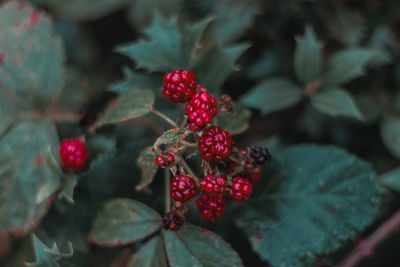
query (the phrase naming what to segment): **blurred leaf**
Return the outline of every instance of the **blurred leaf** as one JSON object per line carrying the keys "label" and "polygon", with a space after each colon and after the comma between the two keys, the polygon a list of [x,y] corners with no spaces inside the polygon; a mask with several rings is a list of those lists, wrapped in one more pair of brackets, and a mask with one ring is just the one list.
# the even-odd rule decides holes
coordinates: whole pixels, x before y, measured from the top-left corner
{"label": "blurred leaf", "polygon": [[103,125],[121,122],[139,117],[151,112],[154,102],[154,93],[150,90],[144,90],[136,89],[127,94],[120,96],[118,100],[112,101],[111,102],[100,119],[96,122],[96,127],[99,127]]}
{"label": "blurred leaf", "polygon": [[296,37],[296,49],[294,57],[294,67],[296,74],[297,78],[306,85],[317,80],[319,78],[322,67],[322,63],[321,50],[322,46],[315,35],[314,31],[310,27],[306,27],[303,37]]}
{"label": "blurred leaf", "polygon": [[292,51],[285,47],[279,47],[274,50],[265,52],[259,58],[255,59],[255,62],[245,68],[246,73],[251,80],[257,80],[264,79],[269,76],[276,75],[279,73],[284,73],[291,72],[293,68],[291,64],[287,64],[292,61],[293,61],[292,56]]}
{"label": "blurred leaf", "polygon": [[297,104],[301,101],[303,97],[303,93],[300,87],[294,84],[287,80],[278,78],[271,78],[263,81],[254,87],[241,98],[241,103],[250,107],[260,109],[263,115],[264,115],[287,108],[293,106]]}
{"label": "blurred leaf", "polygon": [[156,149],[158,150],[153,151],[153,147],[148,147],[143,150],[142,151],[138,159],[137,158],[137,163],[139,167],[141,170],[141,180],[135,188],[137,191],[141,190],[145,188],[152,183],[156,174],[158,169],[158,165],[154,162],[156,158],[160,152],[160,150]]}
{"label": "blurred leaf", "polygon": [[160,237],[161,236],[157,236],[146,242],[144,246],[138,251],[134,254],[131,257],[128,261],[128,264],[124,265],[127,267],[134,267],[138,266],[143,267],[168,267],[167,261],[165,255],[163,241]]}
{"label": "blurred leaf", "polygon": [[249,0],[221,0],[215,2],[215,8],[214,6],[216,20],[215,22],[218,33],[223,42],[228,42],[233,40],[242,34],[242,33],[246,28],[250,27],[254,19],[255,15],[259,10],[259,7],[257,1]]}
{"label": "blurred leaf", "polygon": [[248,129],[249,125],[249,121],[251,114],[250,110],[246,109],[242,105],[234,103],[233,107],[234,113],[224,112],[226,113],[219,113],[215,119],[215,125],[219,126],[233,135],[239,134],[244,132]]}
{"label": "blurred leaf", "polygon": [[130,92],[135,89],[150,89],[154,91],[154,92],[158,91],[160,92],[162,87],[163,77],[161,74],[153,73],[141,73],[132,71],[128,68],[123,68],[124,76],[124,80],[116,82],[111,85],[110,91],[120,94],[126,94]]}
{"label": "blurred leaf", "polygon": [[41,188],[37,195],[36,202],[36,203],[40,203],[49,197],[58,190],[61,186],[61,177],[63,177],[64,176],[60,168],[59,169],[59,164],[52,154],[50,148],[48,148],[45,155],[45,161],[47,165],[51,171],[54,178],[55,179],[52,179]]}
{"label": "blurred leaf", "polygon": [[46,211],[47,201],[39,203],[37,202],[39,195],[48,184],[54,183],[54,179],[59,179],[50,170],[46,164],[45,160],[46,150],[49,146],[52,151],[58,150],[58,143],[57,132],[52,122],[36,122],[21,122],[14,126],[0,141],[0,192],[3,192],[0,196],[0,232],[15,236],[20,236],[25,234],[38,224],[41,218]]}
{"label": "blurred leaf", "polygon": [[391,154],[393,154],[395,157],[400,158],[400,119],[397,117],[385,117],[381,123],[380,130],[381,137],[384,144]]}
{"label": "blurred leaf", "polygon": [[237,253],[225,242],[218,236],[214,233],[202,228],[187,223],[178,231],[164,231],[163,233],[168,261],[171,266],[191,266],[226,267],[243,266],[242,262]]}
{"label": "blurred leaf", "polygon": [[365,123],[372,123],[376,122],[379,118],[381,114],[381,106],[377,101],[377,100],[367,95],[360,95],[355,97],[355,99],[360,111],[362,115],[363,121]]}
{"label": "blurred leaf", "polygon": [[207,19],[191,26],[191,28],[185,31],[183,36],[179,30],[176,19],[173,19],[168,22],[164,22],[160,17],[156,15],[151,26],[145,33],[148,39],[146,40],[142,40],[133,44],[125,45],[116,50],[135,60],[139,67],[145,68],[150,71],[158,71],[163,72],[170,71],[175,68],[187,68],[204,30],[210,21],[210,19]]}
{"label": "blurred leaf", "polygon": [[157,139],[153,146],[154,149],[158,149],[160,145],[165,144],[173,144],[183,139],[183,136],[185,132],[185,129],[183,128],[174,128],[176,129],[171,129],[165,132],[159,137]]}
{"label": "blurred leaf", "polygon": [[339,85],[348,82],[357,77],[364,75],[365,67],[373,61],[380,60],[385,61],[386,64],[388,62],[383,59],[387,58],[385,54],[378,50],[350,48],[338,52],[331,57],[328,62],[326,72],[323,79],[323,86],[327,87],[335,85]]}
{"label": "blurred leaf", "polygon": [[383,185],[393,190],[400,192],[400,167],[396,167],[398,168],[393,169],[388,172],[385,173],[380,176],[381,179],[380,180]]}
{"label": "blurred leaf", "polygon": [[50,102],[55,100],[60,92],[63,84],[63,69],[62,65],[64,58],[63,48],[60,38],[54,35],[51,20],[39,10],[33,8],[27,4],[22,4],[17,1],[9,1],[1,6],[0,13],[0,23],[3,29],[0,33],[0,78],[1,82],[0,87],[0,106],[3,111],[10,111],[18,107],[19,110],[31,110],[44,111]]}
{"label": "blurred leaf", "polygon": [[329,20],[329,25],[332,27],[335,37],[344,44],[348,46],[354,46],[359,44],[362,40],[367,29],[365,23],[357,16],[357,12],[354,12],[348,9],[342,8],[336,8],[335,11],[336,16],[330,22]]}
{"label": "blurred leaf", "polygon": [[121,198],[112,200],[106,203],[95,219],[91,231],[89,238],[90,242],[97,245],[106,246],[119,246],[132,243],[136,241],[141,240],[159,230],[162,225],[161,218],[156,211],[142,203],[134,200]]}
{"label": "blurred leaf", "polygon": [[274,154],[264,173],[268,176],[261,180],[261,184],[255,188],[249,204],[244,211],[243,216],[238,216],[236,222],[239,228],[248,236],[252,246],[262,259],[266,260],[274,266],[311,266],[316,256],[320,254],[327,254],[339,248],[344,241],[355,235],[355,231],[361,231],[373,221],[378,212],[383,190],[375,184],[375,173],[369,164],[360,160],[341,149],[327,146],[303,145],[289,148],[279,153]]}
{"label": "blurred leaf", "polygon": [[319,92],[311,97],[311,102],[314,108],[321,112],[330,116],[343,116],[352,118],[360,120],[363,120],[362,114],[360,112],[355,101],[352,96],[342,89],[338,88],[334,88],[328,90]]}
{"label": "blurred leaf", "polygon": [[200,58],[193,70],[196,74],[196,78],[198,83],[205,87],[211,92],[217,92],[228,77],[232,72],[236,70],[235,61],[251,46],[247,43],[237,44],[237,45],[222,49],[223,48],[215,47],[213,48]]}

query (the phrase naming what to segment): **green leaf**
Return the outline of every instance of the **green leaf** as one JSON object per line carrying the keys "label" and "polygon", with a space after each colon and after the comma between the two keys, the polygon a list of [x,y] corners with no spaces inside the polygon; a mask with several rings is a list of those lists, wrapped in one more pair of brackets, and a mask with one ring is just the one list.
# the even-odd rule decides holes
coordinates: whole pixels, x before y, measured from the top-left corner
{"label": "green leaf", "polygon": [[154,93],[150,90],[145,90],[135,89],[128,94],[120,96],[118,100],[112,101],[105,111],[102,117],[98,121],[96,125],[98,127],[103,125],[121,122],[139,117],[151,112],[154,102]]}
{"label": "green leaf", "polygon": [[33,234],[33,244],[35,252],[35,262],[26,263],[26,266],[33,267],[60,267],[59,261],[63,258],[67,258],[73,256],[73,251],[72,244],[68,242],[68,252],[61,254],[55,242],[51,248],[47,247],[37,236]]}
{"label": "green leaf", "polygon": [[225,267],[243,266],[242,262],[238,255],[230,246],[230,245],[223,241],[222,238],[207,230],[186,223],[179,231],[165,231],[163,232],[168,260],[171,266],[185,266],[200,267],[204,266],[211,267],[213,266],[218,267],[227,266]]}
{"label": "green leaf", "polygon": [[63,48],[60,38],[54,35],[51,21],[45,14],[27,4],[22,4],[17,1],[9,1],[1,6],[0,11],[0,25],[2,25],[2,31],[0,31],[0,78],[1,82],[0,89],[0,106],[3,111],[11,111],[18,106],[18,110],[33,110],[44,111],[50,102],[55,100],[60,92],[63,84],[63,70],[62,65],[64,58]]}
{"label": "green leaf", "polygon": [[381,175],[380,176],[380,180],[382,184],[390,189],[400,192],[400,167],[398,167],[394,169]]}
{"label": "green leaf", "polygon": [[165,255],[163,241],[160,236],[156,236],[150,240],[138,251],[127,261],[130,262],[124,266],[134,267],[138,266],[143,267],[167,267],[167,261]]}
{"label": "green leaf", "polygon": [[60,191],[59,194],[59,198],[63,198],[64,199],[70,203],[74,203],[73,196],[74,198],[74,192],[75,188],[78,184],[78,176],[74,175],[70,175],[66,177],[65,177],[62,182],[62,186]]}
{"label": "green leaf", "polygon": [[357,231],[361,231],[372,222],[377,215],[383,190],[375,184],[375,173],[370,165],[341,149],[328,146],[302,145],[289,148],[279,153],[275,153],[264,171],[267,175],[254,190],[253,194],[242,216],[238,216],[236,222],[239,228],[248,236],[254,251],[274,266],[311,266],[316,255],[329,253],[339,248],[342,242],[354,236]]}
{"label": "green leaf", "polygon": [[158,169],[158,165],[154,162],[156,158],[160,152],[160,150],[154,150],[153,152],[153,147],[148,147],[143,150],[142,151],[138,159],[137,160],[137,164],[141,170],[141,180],[137,186],[134,188],[139,191],[142,190],[152,183],[156,174]]}
{"label": "green leaf", "polygon": [[110,91],[115,92],[121,94],[126,94],[130,92],[135,89],[150,89],[156,92],[161,92],[163,77],[161,74],[155,73],[141,73],[132,71],[128,68],[123,68],[124,75],[124,79],[115,83],[111,85]]}
{"label": "green leaf", "polygon": [[400,158],[400,119],[397,117],[387,117],[383,119],[383,120],[380,127],[380,132],[382,140],[384,144],[391,154],[398,158]]}
{"label": "green leaf", "polygon": [[233,135],[239,134],[244,132],[248,129],[249,125],[249,121],[251,114],[250,110],[246,109],[242,105],[234,103],[233,105],[233,109],[234,113],[224,112],[226,113],[219,113],[215,119],[215,124],[218,126],[222,127],[224,130],[228,131]]}
{"label": "green leaf", "polygon": [[240,36],[245,29],[251,26],[252,23],[256,14],[259,10],[259,6],[256,1],[248,0],[221,0],[215,2],[215,14],[216,20],[215,22],[219,37],[221,38],[223,42],[228,42],[233,40]]}
{"label": "green leaf", "polygon": [[326,87],[334,85],[339,85],[348,82],[357,77],[364,75],[365,69],[366,66],[373,61],[378,60],[382,58],[386,58],[385,54],[378,50],[350,48],[338,52],[331,57],[328,62],[325,74],[323,78],[323,86]]}
{"label": "green leaf", "polygon": [[104,246],[118,246],[132,243],[136,241],[141,240],[159,230],[162,225],[161,218],[156,211],[142,203],[131,199],[115,199],[106,203],[95,219],[90,235],[89,240],[94,244]]}
{"label": "green leaf", "polygon": [[294,56],[294,67],[296,74],[297,78],[306,85],[317,80],[319,78],[322,67],[322,59],[321,50],[322,46],[315,35],[314,31],[310,27],[306,27],[305,31],[304,36],[296,38],[296,50]]}
{"label": "green leaf", "polygon": [[301,88],[287,80],[276,78],[272,78],[263,81],[257,85],[253,88],[240,99],[241,103],[250,107],[260,109],[263,115],[278,111],[293,106],[297,104],[302,100],[303,94]]}
{"label": "green leaf", "polygon": [[173,144],[178,142],[184,138],[185,130],[184,128],[173,128],[175,129],[171,129],[165,132],[159,137],[157,139],[153,146],[154,149],[158,149],[160,145],[165,144]]}
{"label": "green leaf", "polygon": [[354,46],[359,44],[362,40],[367,29],[366,25],[360,18],[357,13],[351,10],[343,8],[337,8],[334,12],[336,16],[334,16],[332,20],[328,22],[331,26],[334,36],[340,41],[344,44],[348,46]]}
{"label": "green leaf", "polygon": [[376,122],[379,118],[382,112],[382,107],[379,102],[378,104],[376,98],[375,100],[372,96],[366,95],[357,95],[355,99],[363,118],[363,122],[366,123],[372,123]]}
{"label": "green leaf", "polygon": [[311,102],[314,108],[321,112],[330,116],[343,116],[360,120],[363,120],[362,114],[360,112],[355,101],[352,96],[342,89],[338,88],[328,90],[319,92],[311,97]]}
{"label": "green leaf", "polygon": [[200,59],[196,64],[193,71],[196,73],[196,78],[199,84],[205,87],[211,92],[217,92],[228,77],[231,73],[237,70],[235,63],[240,56],[251,46],[246,43],[236,45],[221,49],[223,48],[215,47],[213,48],[200,58]]}
{"label": "green leaf", "polygon": [[52,122],[18,122],[0,141],[0,229],[0,233],[9,234],[15,236],[21,236],[32,229],[40,220],[46,211],[47,201],[38,203],[39,195],[48,184],[54,183],[54,179],[59,179],[51,171],[46,164],[45,160],[46,150],[49,146],[52,151],[58,150],[58,143],[57,132]]}

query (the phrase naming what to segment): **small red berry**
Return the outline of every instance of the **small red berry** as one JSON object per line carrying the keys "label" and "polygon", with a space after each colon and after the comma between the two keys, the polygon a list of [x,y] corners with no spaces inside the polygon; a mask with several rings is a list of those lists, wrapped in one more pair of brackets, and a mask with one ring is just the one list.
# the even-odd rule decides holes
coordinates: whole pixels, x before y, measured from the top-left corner
{"label": "small red berry", "polygon": [[211,160],[222,161],[226,159],[230,156],[233,142],[233,140],[230,133],[217,126],[211,126],[204,131],[202,135],[198,140],[198,146],[199,150],[202,155],[203,159],[207,160]]}
{"label": "small red berry", "polygon": [[197,195],[197,189],[195,181],[192,177],[183,175],[176,175],[170,185],[171,192],[171,196],[175,201],[186,202],[193,198]]}
{"label": "small red berry", "polygon": [[172,72],[165,74],[163,80],[164,80],[163,85],[163,95],[168,99],[176,103],[178,102],[182,103],[186,102],[190,100],[196,89],[196,79],[194,73],[184,70],[177,69]]}
{"label": "small red berry", "polygon": [[200,189],[206,194],[211,197],[213,196],[216,197],[220,197],[220,198],[224,196],[226,191],[226,182],[224,178],[222,177],[215,177],[215,176],[211,174],[204,177],[204,178],[200,183]]}
{"label": "small red berry", "polygon": [[192,131],[198,131],[204,126],[210,123],[213,117],[217,115],[218,111],[218,105],[216,99],[208,93],[207,89],[201,86],[198,86],[197,91],[193,96],[189,103],[187,105],[185,111],[188,116],[189,126]]}
{"label": "small red berry", "polygon": [[176,231],[180,229],[184,222],[184,219],[176,214],[175,212],[168,212],[170,213],[166,213],[163,217],[162,220],[164,228],[164,229],[169,230]]}
{"label": "small red berry", "polygon": [[228,190],[228,195],[232,200],[239,201],[247,200],[249,198],[252,191],[252,186],[249,180],[240,177],[236,177],[233,179],[233,183],[232,185]]}
{"label": "small red berry", "polygon": [[67,139],[62,141],[59,147],[59,154],[61,162],[61,166],[66,169],[72,171],[82,171],[86,167],[90,157],[88,150],[85,143],[82,139]]}
{"label": "small red berry", "polygon": [[173,164],[175,161],[175,153],[171,151],[168,150],[168,151],[161,152],[156,158],[155,161],[158,166],[163,167],[167,167],[173,165]]}
{"label": "small red berry", "polygon": [[211,221],[213,221],[218,218],[222,217],[224,210],[226,202],[224,198],[214,197],[210,197],[206,194],[203,194],[197,199],[196,204],[197,206],[201,216],[205,219]]}
{"label": "small red berry", "polygon": [[258,183],[260,181],[262,173],[261,168],[261,166],[260,165],[256,165],[256,166],[253,171],[254,172],[250,172],[249,175],[251,179],[252,184]]}

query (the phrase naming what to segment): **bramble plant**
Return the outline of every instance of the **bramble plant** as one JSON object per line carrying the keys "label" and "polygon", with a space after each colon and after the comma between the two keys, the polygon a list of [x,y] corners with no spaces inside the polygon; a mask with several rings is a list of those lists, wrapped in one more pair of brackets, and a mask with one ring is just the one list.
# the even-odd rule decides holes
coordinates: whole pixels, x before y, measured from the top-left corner
{"label": "bramble plant", "polygon": [[381,252],[400,245],[396,232],[400,224],[397,195],[400,190],[400,99],[399,30],[399,1],[352,1],[348,0],[302,1],[223,0],[219,1],[155,0],[9,0],[0,2],[0,267],[29,266],[154,266],[308,266],[398,266],[397,253]]}

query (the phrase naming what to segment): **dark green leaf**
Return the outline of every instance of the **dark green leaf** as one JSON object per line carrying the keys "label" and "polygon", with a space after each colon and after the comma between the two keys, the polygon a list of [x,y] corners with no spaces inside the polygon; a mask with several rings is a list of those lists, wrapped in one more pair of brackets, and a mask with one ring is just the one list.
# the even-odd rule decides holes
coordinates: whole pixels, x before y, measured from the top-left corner
{"label": "dark green leaf", "polygon": [[248,236],[254,250],[259,254],[261,258],[269,262],[274,266],[311,266],[316,255],[326,254],[339,248],[342,242],[355,235],[356,231],[361,231],[373,221],[378,212],[381,199],[382,189],[375,184],[375,173],[369,164],[349,154],[341,149],[327,146],[303,145],[286,149],[280,153],[275,153],[264,171],[265,176],[261,183],[254,190],[253,195],[242,216],[238,216],[236,223]]}
{"label": "dark green leaf", "polygon": [[382,140],[387,149],[395,156],[400,159],[400,119],[396,117],[385,117],[381,124],[380,131],[380,132]]}
{"label": "dark green leaf", "polygon": [[315,35],[314,31],[310,27],[306,27],[304,34],[304,36],[296,38],[296,49],[294,57],[294,68],[298,79],[306,85],[317,80],[319,78],[322,67],[322,60],[321,49],[322,47]]}
{"label": "dark green leaf", "polygon": [[150,90],[146,90],[134,89],[129,94],[125,94],[119,97],[119,99],[111,102],[100,119],[98,121],[96,125],[98,127],[103,125],[121,122],[139,117],[149,113],[152,109],[154,102],[154,93]]}
{"label": "dark green leaf", "polygon": [[302,100],[303,94],[301,88],[287,80],[276,78],[265,80],[257,85],[253,88],[241,98],[241,103],[250,107],[260,109],[264,115],[290,107],[295,105]]}
{"label": "dark green leaf", "polygon": [[126,94],[130,92],[135,89],[150,89],[156,92],[156,91],[161,92],[162,85],[163,79],[162,75],[157,73],[145,73],[133,72],[127,68],[123,68],[124,76],[124,80],[115,83],[111,85],[111,91],[121,94]]}
{"label": "dark green leaf", "polygon": [[218,267],[227,266],[225,267],[243,266],[242,262],[238,255],[230,246],[230,245],[223,241],[222,238],[209,231],[186,223],[179,231],[163,231],[168,260],[171,266],[181,266],[211,267],[213,266]]}
{"label": "dark green leaf", "polygon": [[171,129],[165,132],[159,137],[157,139],[153,146],[154,149],[158,149],[160,145],[165,144],[172,144],[176,143],[184,138],[185,130],[184,128],[173,128],[175,129]]}
{"label": "dark green leaf", "polygon": [[153,147],[148,147],[143,150],[142,151],[138,159],[137,158],[137,163],[139,167],[141,170],[141,180],[137,186],[135,188],[137,191],[141,190],[145,188],[153,182],[155,176],[158,169],[158,165],[154,162],[156,158],[160,152],[158,149],[153,151]]}
{"label": "dark green leaf", "polygon": [[105,204],[103,208],[96,217],[89,238],[92,243],[103,246],[118,246],[135,242],[148,236],[160,229],[161,225],[161,218],[156,211],[142,203],[131,199],[115,199]]}
{"label": "dark green leaf", "polygon": [[400,192],[400,167],[398,167],[385,173],[380,176],[380,180],[383,185],[393,190]]}
{"label": "dark green leaf", "polygon": [[367,28],[365,24],[359,17],[357,13],[351,10],[343,8],[336,8],[335,12],[336,16],[329,22],[332,28],[334,36],[345,45],[352,46],[358,45],[361,42]]}
{"label": "dark green leaf", "polygon": [[382,107],[381,107],[380,103],[377,103],[377,100],[370,96],[366,95],[360,95],[355,97],[355,99],[361,113],[362,114],[363,122],[368,123],[372,123],[376,122],[379,118],[381,114],[382,110],[381,112]]}
{"label": "dark green leaf", "polygon": [[124,266],[137,267],[135,266],[146,267],[168,267],[167,263],[164,250],[164,246],[163,241],[160,236],[156,236],[150,240],[138,251],[129,259],[129,263]]}
{"label": "dark green leaf", "polygon": [[330,116],[343,116],[352,118],[360,120],[363,120],[362,114],[360,112],[355,101],[352,96],[342,89],[338,88],[322,91],[312,96],[311,101],[312,105],[319,111]]}
{"label": "dark green leaf", "polygon": [[215,123],[216,125],[221,127],[225,130],[230,132],[232,135],[239,134],[244,132],[248,129],[249,125],[249,121],[251,114],[250,110],[247,109],[240,105],[235,103],[233,106],[234,113],[231,113],[227,112],[218,114],[218,115],[215,119]]}

